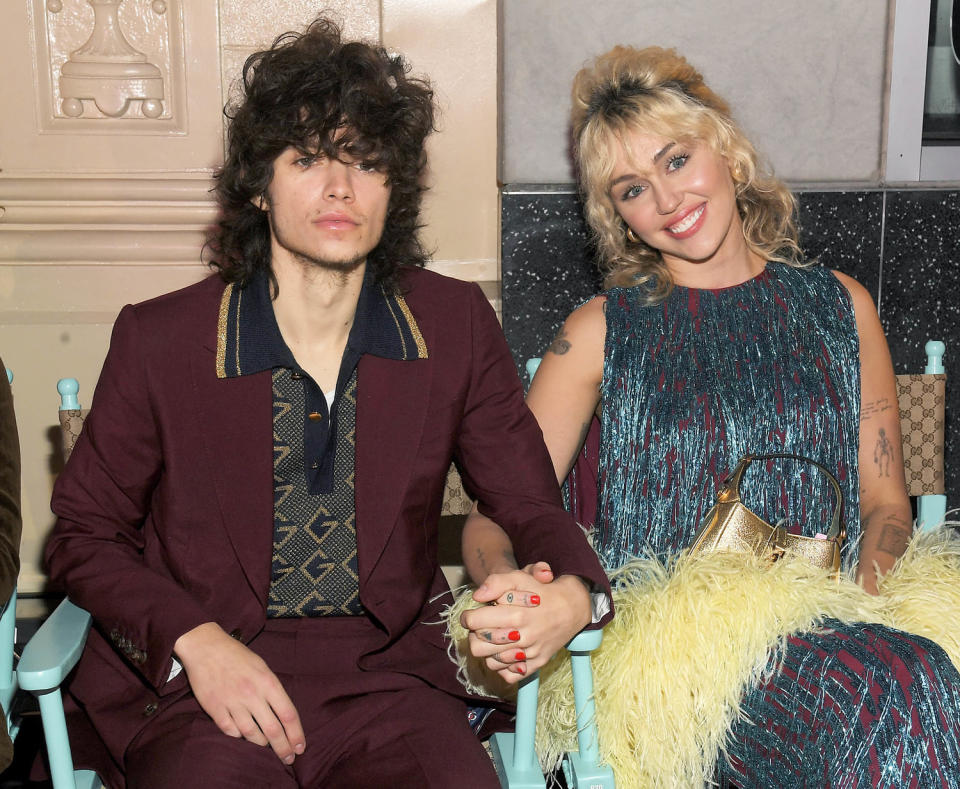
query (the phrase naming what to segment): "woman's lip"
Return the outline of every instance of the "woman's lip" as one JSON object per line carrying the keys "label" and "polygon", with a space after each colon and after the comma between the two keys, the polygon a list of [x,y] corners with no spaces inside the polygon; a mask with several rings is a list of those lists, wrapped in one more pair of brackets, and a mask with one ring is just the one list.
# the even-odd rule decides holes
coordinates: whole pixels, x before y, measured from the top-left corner
{"label": "woman's lip", "polygon": [[[704,202],[692,208],[684,213],[680,218],[675,220],[668,225],[663,228],[672,238],[683,239],[693,235],[700,229],[704,220],[706,213],[706,203]],[[682,224],[694,214],[698,215],[693,224],[681,231],[677,232],[670,229]]]}

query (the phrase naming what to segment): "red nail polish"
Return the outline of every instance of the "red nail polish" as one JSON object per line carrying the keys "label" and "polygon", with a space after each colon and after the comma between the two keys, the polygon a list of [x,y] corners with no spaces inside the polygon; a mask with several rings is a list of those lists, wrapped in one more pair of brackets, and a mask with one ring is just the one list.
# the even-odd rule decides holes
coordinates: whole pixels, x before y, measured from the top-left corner
{"label": "red nail polish", "polygon": [[511,641],[518,641],[521,637],[518,631],[514,630],[508,634],[508,639]]}
{"label": "red nail polish", "polygon": [[522,651],[518,651],[515,655],[515,660],[519,662],[520,661],[524,661],[526,658],[525,653]]}
{"label": "red nail polish", "polygon": [[521,675],[525,675],[526,671],[526,669],[522,666],[516,666],[517,670]]}
{"label": "red nail polish", "polygon": [[531,605],[538,606],[540,603],[540,596],[536,594],[534,594],[529,597]]}

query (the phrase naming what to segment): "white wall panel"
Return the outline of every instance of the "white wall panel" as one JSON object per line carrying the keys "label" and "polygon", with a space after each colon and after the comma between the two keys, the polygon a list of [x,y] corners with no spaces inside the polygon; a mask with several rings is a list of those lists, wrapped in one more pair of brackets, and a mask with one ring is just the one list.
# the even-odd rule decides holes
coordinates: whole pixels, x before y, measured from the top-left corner
{"label": "white wall panel", "polygon": [[730,102],[741,125],[783,178],[793,182],[875,182],[879,181],[888,0],[767,0],[673,0],[667,3],[654,0],[503,0],[502,61],[503,104],[502,181],[509,183],[554,183],[574,180],[569,166],[567,122],[571,78],[586,61],[617,44],[675,47],[705,74],[707,83]]}

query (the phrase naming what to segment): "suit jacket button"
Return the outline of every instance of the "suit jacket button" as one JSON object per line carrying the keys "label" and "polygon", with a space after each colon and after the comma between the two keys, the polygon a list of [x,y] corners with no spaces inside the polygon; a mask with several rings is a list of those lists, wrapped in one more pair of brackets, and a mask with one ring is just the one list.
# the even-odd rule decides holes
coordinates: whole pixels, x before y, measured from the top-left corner
{"label": "suit jacket button", "polygon": [[230,637],[238,640],[242,640],[243,636],[242,635],[242,631],[238,628],[233,630],[229,633]]}
{"label": "suit jacket button", "polygon": [[143,715],[144,717],[148,717],[152,716],[156,712],[158,708],[158,704],[154,702],[151,702],[144,706]]}

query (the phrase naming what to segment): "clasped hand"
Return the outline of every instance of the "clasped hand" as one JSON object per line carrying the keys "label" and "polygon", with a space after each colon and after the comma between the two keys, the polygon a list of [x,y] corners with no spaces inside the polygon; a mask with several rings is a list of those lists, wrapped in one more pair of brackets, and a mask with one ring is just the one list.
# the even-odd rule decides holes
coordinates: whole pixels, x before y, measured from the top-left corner
{"label": "clasped hand", "polygon": [[485,665],[509,684],[517,683],[523,676],[540,668],[562,647],[591,621],[591,599],[585,582],[577,576],[567,575],[554,580],[548,564],[541,562],[524,569],[489,575],[472,597],[478,602],[493,604],[463,612],[460,623],[469,630],[469,649],[474,656],[484,659]]}

